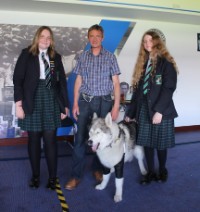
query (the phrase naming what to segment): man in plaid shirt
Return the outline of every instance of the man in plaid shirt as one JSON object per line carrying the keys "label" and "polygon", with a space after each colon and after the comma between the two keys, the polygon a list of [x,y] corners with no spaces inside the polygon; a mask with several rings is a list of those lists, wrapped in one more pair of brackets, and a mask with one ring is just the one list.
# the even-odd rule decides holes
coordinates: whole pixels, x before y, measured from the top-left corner
{"label": "man in plaid shirt", "polygon": [[[92,25],[88,31],[88,37],[91,47],[89,50],[83,52],[79,58],[73,72],[77,75],[74,88],[73,116],[77,121],[77,133],[75,137],[75,142],[73,156],[71,179],[66,183],[65,188],[69,190],[75,189],[78,185],[83,175],[85,160],[86,140],[88,136],[88,125],[90,125],[92,118],[94,112],[100,117],[105,118],[108,112],[111,112],[113,121],[117,119],[119,113],[120,97],[120,87],[119,78],[120,70],[115,55],[103,48],[102,43],[104,35],[104,31],[102,27],[98,25]],[[99,160],[95,154],[93,165],[94,174],[97,181],[102,181],[102,168]],[[113,102],[112,95],[114,93],[114,100]]]}

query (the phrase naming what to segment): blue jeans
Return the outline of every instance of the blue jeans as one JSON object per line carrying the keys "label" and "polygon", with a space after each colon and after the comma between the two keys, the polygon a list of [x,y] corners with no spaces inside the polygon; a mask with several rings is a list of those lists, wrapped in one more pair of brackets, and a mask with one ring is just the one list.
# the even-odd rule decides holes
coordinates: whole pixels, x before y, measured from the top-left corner
{"label": "blue jeans", "polygon": [[[84,96],[81,93],[79,100],[79,107],[80,115],[78,116],[77,125],[77,132],[75,136],[75,141],[72,159],[72,170],[71,177],[78,179],[80,179],[83,175],[85,164],[85,160],[86,142],[88,138],[88,130],[89,126],[91,123],[94,111],[96,113],[98,117],[105,118],[105,117],[109,111],[110,112],[112,108],[113,102],[111,96],[112,95],[100,96],[96,96],[92,98],[92,99],[86,96],[82,97]],[[93,169],[97,170],[98,168],[99,170],[98,164],[101,162],[94,161],[94,165]],[[97,159],[97,155],[96,157],[95,161]]]}

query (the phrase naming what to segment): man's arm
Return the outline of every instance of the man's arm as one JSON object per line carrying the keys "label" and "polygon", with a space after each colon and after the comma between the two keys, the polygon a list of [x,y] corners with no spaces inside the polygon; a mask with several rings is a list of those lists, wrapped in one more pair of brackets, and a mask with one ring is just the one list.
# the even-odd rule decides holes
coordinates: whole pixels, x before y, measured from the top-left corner
{"label": "man's arm", "polygon": [[119,114],[120,100],[120,88],[119,77],[118,75],[114,75],[113,77],[112,75],[112,79],[114,88],[114,103],[111,113],[113,121],[114,120],[116,120]]}
{"label": "man's arm", "polygon": [[79,75],[78,74],[75,81],[74,90],[74,96],[73,111],[73,116],[75,119],[76,120],[78,119],[79,111],[78,101],[79,99],[79,91],[82,84],[82,77]]}

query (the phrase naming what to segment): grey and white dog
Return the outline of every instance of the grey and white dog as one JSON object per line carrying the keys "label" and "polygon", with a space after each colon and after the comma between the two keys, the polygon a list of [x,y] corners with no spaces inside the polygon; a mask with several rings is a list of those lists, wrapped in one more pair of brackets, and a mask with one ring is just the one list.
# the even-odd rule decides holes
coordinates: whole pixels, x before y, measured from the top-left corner
{"label": "grey and white dog", "polygon": [[114,197],[114,201],[118,202],[122,200],[123,186],[123,164],[128,161],[132,161],[134,157],[137,158],[140,170],[142,175],[144,175],[147,173],[144,165],[144,154],[143,147],[135,145],[135,141],[136,133],[135,124],[132,122],[131,124],[127,124],[123,122],[117,123],[113,121],[110,113],[108,113],[105,119],[101,118],[98,118],[96,114],[94,114],[91,127],[89,131],[89,138],[88,143],[92,148],[92,150],[96,152],[103,166],[108,168],[109,172],[103,174],[103,181],[94,188],[99,190],[103,190],[107,185],[109,181],[111,173],[110,170],[115,169],[115,183],[116,189]]}

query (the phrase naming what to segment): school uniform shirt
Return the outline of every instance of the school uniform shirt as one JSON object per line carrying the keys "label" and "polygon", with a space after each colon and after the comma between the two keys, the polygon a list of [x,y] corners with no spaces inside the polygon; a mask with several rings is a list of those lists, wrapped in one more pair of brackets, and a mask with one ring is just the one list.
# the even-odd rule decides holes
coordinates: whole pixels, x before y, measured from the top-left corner
{"label": "school uniform shirt", "polygon": [[40,71],[40,79],[45,80],[45,67],[44,62],[42,58],[42,53],[44,53],[44,57],[47,62],[48,62],[50,68],[50,63],[48,53],[47,55],[47,50],[39,50],[39,56],[38,54],[39,59]]}

